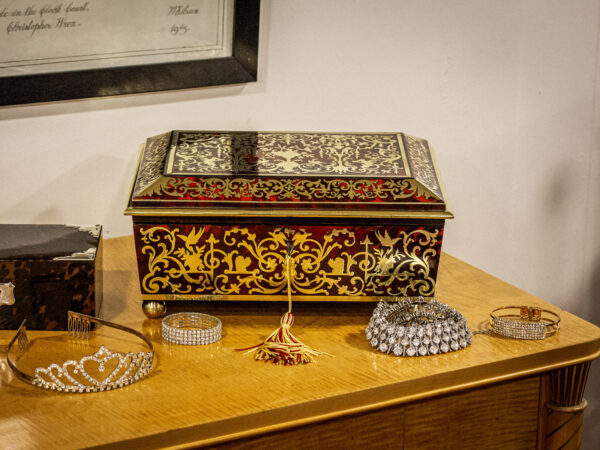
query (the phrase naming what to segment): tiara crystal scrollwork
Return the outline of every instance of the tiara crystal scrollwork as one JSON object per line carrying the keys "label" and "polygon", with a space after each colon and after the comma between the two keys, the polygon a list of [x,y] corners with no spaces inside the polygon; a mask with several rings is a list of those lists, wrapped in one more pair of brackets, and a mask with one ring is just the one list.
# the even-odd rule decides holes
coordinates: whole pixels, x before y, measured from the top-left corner
{"label": "tiara crystal scrollwork", "polygon": [[24,373],[18,369],[10,357],[11,350],[16,341],[21,355],[26,352],[29,344],[24,320],[14,337],[9,344],[7,350],[7,362],[17,377],[24,381],[41,388],[58,391],[76,393],[98,392],[115,389],[129,385],[145,377],[153,368],[154,351],[152,343],[140,332],[114,323],[75,312],[69,311],[68,324],[69,335],[76,339],[89,339],[94,323],[101,324],[136,335],[145,343],[150,351],[132,352],[113,352],[103,345],[92,355],[85,356],[78,360],[67,360],[61,364],[53,363],[46,367],[40,367],[36,368],[33,376]]}

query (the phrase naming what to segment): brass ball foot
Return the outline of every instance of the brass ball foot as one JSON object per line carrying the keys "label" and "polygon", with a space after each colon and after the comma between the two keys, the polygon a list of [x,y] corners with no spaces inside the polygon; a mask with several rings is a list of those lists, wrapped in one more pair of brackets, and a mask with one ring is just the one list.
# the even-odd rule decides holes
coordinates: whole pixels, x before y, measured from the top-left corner
{"label": "brass ball foot", "polygon": [[148,318],[153,319],[161,318],[166,312],[166,306],[165,302],[147,300],[143,302],[142,308],[144,313]]}

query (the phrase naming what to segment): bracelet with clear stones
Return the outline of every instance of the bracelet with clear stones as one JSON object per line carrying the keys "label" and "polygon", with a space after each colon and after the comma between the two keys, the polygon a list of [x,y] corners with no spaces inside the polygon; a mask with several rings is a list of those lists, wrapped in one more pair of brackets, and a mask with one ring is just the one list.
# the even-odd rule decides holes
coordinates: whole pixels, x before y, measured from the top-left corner
{"label": "bracelet with clear stones", "polygon": [[433,355],[455,351],[466,347],[472,343],[472,334],[468,327],[464,316],[455,309],[434,299],[427,301],[422,297],[415,299],[406,298],[398,302],[390,303],[382,301],[376,306],[368,326],[365,331],[367,340],[380,351],[386,353],[392,353],[398,356],[420,356]]}
{"label": "bracelet with clear stones", "polygon": [[[554,312],[534,306],[507,306],[494,309],[490,314],[490,319],[491,331],[499,335],[517,339],[544,339],[554,334],[559,331],[560,316]],[[519,315],[515,314],[514,309],[519,309]],[[497,314],[501,312],[506,314]],[[542,317],[543,312],[545,316]]]}
{"label": "bracelet with clear stones", "polygon": [[175,344],[190,345],[204,345],[214,343],[221,339],[222,331],[222,325],[221,320],[213,316],[200,313],[176,313],[165,317],[162,322],[162,335],[164,339]]}

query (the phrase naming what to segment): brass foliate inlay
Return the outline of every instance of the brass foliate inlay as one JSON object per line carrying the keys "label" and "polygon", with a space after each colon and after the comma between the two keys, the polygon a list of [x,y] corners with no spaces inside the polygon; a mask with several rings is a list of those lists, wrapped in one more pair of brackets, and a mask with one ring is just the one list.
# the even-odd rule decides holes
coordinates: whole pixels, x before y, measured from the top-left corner
{"label": "brass foliate inlay", "polygon": [[441,190],[431,158],[429,149],[425,140],[409,135],[403,135],[406,143],[406,151],[409,156],[414,178],[417,180],[429,189],[436,195],[441,198],[442,194]]}
{"label": "brass foliate inlay", "polygon": [[375,176],[383,178],[396,178],[409,176],[402,143],[399,134],[290,133],[240,132],[215,133],[207,132],[187,132],[179,131],[173,133],[165,175],[185,175],[204,176],[227,175],[274,176],[351,177]]}
{"label": "brass foliate inlay", "polygon": [[212,177],[199,179],[181,178],[164,178],[159,182],[153,184],[144,192],[148,195],[156,194],[174,198],[200,198],[236,200],[251,197],[258,200],[276,197],[281,200],[340,200],[344,199],[357,200],[393,200],[406,199],[417,196],[427,199],[435,199],[431,192],[412,179],[389,179],[384,181],[363,179],[352,180],[338,179],[272,179],[222,178]]}
{"label": "brass foliate inlay", "polygon": [[243,227],[233,227],[213,233],[214,227],[194,226],[186,232],[161,226],[140,227],[141,250],[148,264],[142,279],[142,291],[147,294],[161,293],[191,295],[215,294],[220,295],[253,295],[257,294],[276,295],[285,291],[286,281],[283,271],[288,235],[293,242],[295,266],[292,272],[291,289],[294,294],[309,295],[363,296],[368,295],[405,295],[410,294],[431,295],[435,287],[435,275],[430,263],[435,262],[441,239],[441,231],[420,229],[391,234],[387,229],[372,226],[368,229],[334,228],[322,235],[311,233],[309,228],[287,229],[279,228],[259,235],[256,230]]}
{"label": "brass foliate inlay", "polygon": [[155,183],[161,180],[169,139],[171,134],[166,133],[161,135],[151,138],[147,142],[138,172],[133,194],[136,196],[140,195]]}

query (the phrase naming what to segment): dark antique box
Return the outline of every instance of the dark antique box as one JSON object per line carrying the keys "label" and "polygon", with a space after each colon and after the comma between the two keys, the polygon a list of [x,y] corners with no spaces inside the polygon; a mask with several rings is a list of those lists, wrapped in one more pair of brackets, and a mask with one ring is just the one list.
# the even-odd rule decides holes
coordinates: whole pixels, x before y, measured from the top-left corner
{"label": "dark antique box", "polygon": [[311,133],[174,131],[150,138],[142,147],[126,213],[132,215],[142,295],[144,302],[172,300],[286,300],[285,258],[288,239],[293,243],[292,291],[295,300],[326,301],[374,301],[383,296],[430,296],[434,293],[445,219],[452,218],[427,140],[400,133]]}
{"label": "dark antique box", "polygon": [[[67,330],[67,314],[69,310],[95,316],[99,314],[102,296],[101,269],[101,226],[39,225],[0,225],[0,283],[14,283],[14,304],[8,304],[6,299],[0,305],[0,329],[17,329],[23,320],[27,319],[27,329]],[[2,291],[7,292],[5,284]]]}

